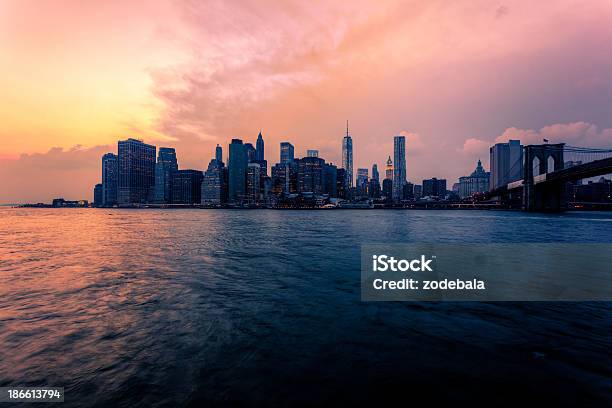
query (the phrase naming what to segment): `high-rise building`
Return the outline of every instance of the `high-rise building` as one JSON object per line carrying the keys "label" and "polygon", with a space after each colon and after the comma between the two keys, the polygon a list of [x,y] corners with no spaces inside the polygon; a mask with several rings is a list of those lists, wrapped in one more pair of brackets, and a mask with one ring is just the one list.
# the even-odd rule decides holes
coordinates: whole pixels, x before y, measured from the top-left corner
{"label": "high-rise building", "polygon": [[265,160],[264,147],[264,141],[260,130],[256,142],[256,147],[255,160],[259,161],[260,162]]}
{"label": "high-rise building", "polygon": [[346,188],[347,190],[353,187],[353,146],[352,139],[349,133],[348,124],[348,120],[347,122],[346,134],[343,139],[342,150],[342,166],[346,171]]}
{"label": "high-rise building", "polygon": [[112,206],[117,204],[118,176],[118,156],[112,153],[108,153],[102,156],[102,206]]}
{"label": "high-rise building", "polygon": [[298,191],[301,193],[312,193],[316,195],[319,195],[323,193],[323,167],[325,162],[322,158],[310,157],[305,157],[298,160],[298,175],[297,179],[298,185]]}
{"label": "high-rise building", "polygon": [[329,164],[325,163],[323,166],[323,179],[324,177],[323,186],[323,193],[327,194],[331,197],[338,197],[337,190],[337,166],[330,163]]}
{"label": "high-rise building", "polygon": [[158,203],[171,203],[171,194],[172,190],[171,185],[171,174],[178,169],[178,164],[175,150],[174,148],[160,147],[158,153],[157,161],[155,169],[155,196],[154,201]]}
{"label": "high-rise building", "polygon": [[378,168],[377,169],[377,164],[373,164],[372,169],[372,179],[376,180],[376,181],[380,182]]}
{"label": "high-rise building", "polygon": [[245,185],[247,161],[247,156],[244,145],[241,139],[232,139],[229,149],[228,178],[229,187],[228,196],[228,200],[232,202],[238,202],[243,200],[245,196]]}
{"label": "high-rise building", "polygon": [[399,135],[394,137],[394,160],[393,167],[394,165],[393,179],[393,197],[394,201],[401,201],[403,194],[403,187],[406,183],[406,161],[405,140],[404,136]]}
{"label": "high-rise building", "polygon": [[254,146],[250,143],[245,143],[244,146],[245,153],[247,158],[247,164],[256,160],[256,150]]}
{"label": "high-rise building", "polygon": [[291,143],[287,142],[281,142],[280,145],[280,163],[284,164],[285,163],[290,163],[294,161],[294,147]]}
{"label": "high-rise building", "polygon": [[172,179],[171,183],[172,187],[172,204],[185,204],[192,205],[201,203],[201,189],[203,177],[203,173],[198,170],[179,170],[172,172]]}
{"label": "high-rise building", "polygon": [[489,191],[490,173],[485,171],[480,160],[478,160],[476,168],[471,174],[470,176],[464,176],[459,178],[459,184],[457,193],[461,199],[462,198],[470,197],[477,193],[483,193]]}
{"label": "high-rise building", "polygon": [[212,159],[209,164],[207,169],[204,174],[201,186],[201,203],[204,205],[219,205],[225,202],[225,191],[226,187],[224,179],[224,165],[216,159]]}
{"label": "high-rise building", "polygon": [[345,199],[347,197],[346,182],[346,170],[342,168],[337,168],[336,184],[337,188],[337,197]]}
{"label": "high-rise building", "polygon": [[491,190],[498,188],[523,178],[523,147],[518,140],[509,140],[509,143],[498,143],[490,148],[490,181],[489,186]]}
{"label": "high-rise building", "polygon": [[414,199],[414,187],[413,183],[408,182],[404,185],[403,190],[403,200],[409,201],[413,201]]}
{"label": "high-rise building", "polygon": [[390,156],[389,155],[386,165],[385,174],[385,178],[388,179],[393,180],[393,162]]}
{"label": "high-rise building", "polygon": [[441,199],[445,198],[446,194],[446,180],[444,179],[430,178],[432,179],[427,179],[423,180],[422,189],[422,193],[423,197],[439,198]]}
{"label": "high-rise building", "polygon": [[382,189],[382,195],[388,200],[392,200],[393,188],[393,182],[391,178],[386,178],[383,180]]}
{"label": "high-rise building", "polygon": [[218,163],[223,164],[222,149],[222,148],[218,143],[215,150],[215,158]]}
{"label": "high-rise building", "polygon": [[368,185],[367,192],[369,197],[372,198],[376,199],[380,198],[381,194],[381,187],[380,183],[378,179],[373,178],[369,180]]}
{"label": "high-rise building", "polygon": [[319,157],[319,151],[317,150],[307,150],[307,157]]}
{"label": "high-rise building", "polygon": [[272,191],[275,195],[279,196],[289,194],[290,174],[290,167],[289,163],[278,163],[273,166],[271,171],[272,179]]}
{"label": "high-rise building", "polygon": [[139,140],[130,138],[124,141],[118,141],[118,205],[125,205],[145,203],[151,195],[155,184],[155,159],[156,147],[152,145],[146,144]]}
{"label": "high-rise building", "polygon": [[358,168],[357,171],[356,184],[357,194],[360,196],[366,196],[367,194],[368,180],[368,169],[366,168]]}
{"label": "high-rise building", "polygon": [[261,183],[260,164],[252,162],[247,165],[246,178],[246,197],[247,201],[251,203],[255,203],[260,201],[261,189]]}
{"label": "high-rise building", "polygon": [[423,196],[423,194],[422,185],[415,184],[413,189],[414,199],[416,200],[420,200]]}
{"label": "high-rise building", "polygon": [[101,183],[95,185],[94,190],[94,199],[93,206],[96,207],[102,207],[102,203],[103,187]]}

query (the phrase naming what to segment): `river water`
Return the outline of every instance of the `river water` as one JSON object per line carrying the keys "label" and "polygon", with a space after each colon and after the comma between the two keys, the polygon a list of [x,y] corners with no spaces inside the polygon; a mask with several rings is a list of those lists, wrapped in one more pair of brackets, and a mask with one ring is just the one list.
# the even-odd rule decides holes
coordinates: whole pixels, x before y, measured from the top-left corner
{"label": "river water", "polygon": [[397,302],[371,303],[360,301],[360,244],[368,243],[435,242],[481,243],[504,242],[612,242],[612,213],[572,213],[548,215],[498,211],[342,210],[321,211],[231,210],[0,209],[0,386],[64,386],[66,406],[111,406],[115,407],[224,405],[275,406],[383,403],[399,397],[407,404],[417,401],[442,402],[535,402],[577,405],[612,403],[612,304],[603,302],[572,303],[419,303]]}

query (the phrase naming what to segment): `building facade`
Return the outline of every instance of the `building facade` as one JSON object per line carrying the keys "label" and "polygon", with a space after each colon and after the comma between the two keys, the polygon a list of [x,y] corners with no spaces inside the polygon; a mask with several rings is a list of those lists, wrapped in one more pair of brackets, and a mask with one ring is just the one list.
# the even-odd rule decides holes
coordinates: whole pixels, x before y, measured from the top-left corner
{"label": "building facade", "polygon": [[173,172],[178,170],[178,163],[175,150],[174,148],[159,147],[158,156],[155,171],[155,196],[154,201],[157,203],[168,203],[172,202],[171,197],[172,188],[171,187],[171,175]]}
{"label": "building facade", "polygon": [[280,163],[284,164],[286,163],[290,163],[294,161],[294,147],[291,143],[287,142],[281,142],[280,145]]}
{"label": "building facade", "polygon": [[445,198],[446,194],[446,179],[430,178],[432,179],[427,179],[423,180],[422,189],[422,196],[424,197],[437,198],[441,199]]}
{"label": "building facade", "polygon": [[255,160],[260,161],[264,161],[265,159],[264,145],[264,141],[261,132],[259,132],[256,142],[256,149]]}
{"label": "building facade", "polygon": [[470,176],[464,176],[459,178],[459,184],[457,193],[460,198],[466,198],[478,193],[483,193],[489,191],[490,173],[485,171],[480,160],[478,160],[476,168],[471,174]]}
{"label": "building facade", "polygon": [[199,204],[201,203],[201,189],[203,177],[203,173],[201,171],[188,169],[190,170],[178,170],[173,172],[171,176],[172,178],[171,185],[172,183],[172,204],[184,204],[188,205]]}
{"label": "building facade", "polygon": [[216,159],[212,159],[209,164],[207,169],[203,176],[201,187],[201,204],[217,206],[223,204],[225,201],[226,189],[225,176],[224,178],[225,168],[222,162],[218,162]]}
{"label": "building facade", "polygon": [[394,201],[401,201],[403,194],[403,186],[407,183],[406,174],[406,161],[405,140],[404,136],[399,135],[394,137],[394,160],[393,167],[394,165],[393,178],[393,197]]}
{"label": "building facade", "polygon": [[489,186],[491,190],[498,188],[523,178],[523,147],[518,140],[509,140],[509,143],[500,143],[496,144],[490,148],[490,179]]}
{"label": "building facade", "polygon": [[239,139],[232,139],[232,140],[229,146],[228,181],[228,200],[232,202],[239,202],[245,198],[245,184],[246,178],[247,156],[243,142]]}
{"label": "building facade", "polygon": [[117,204],[118,176],[118,156],[112,153],[108,153],[102,156],[102,206],[112,206]]}
{"label": "building facade", "polygon": [[124,141],[118,141],[118,205],[125,205],[146,203],[151,196],[155,183],[155,161],[156,147],[152,145],[146,144],[139,140],[130,138]]}
{"label": "building facade", "polygon": [[325,163],[323,159],[316,157],[305,157],[298,160],[298,176],[297,180],[299,193],[312,193],[316,195],[319,195],[323,193],[323,167]]}

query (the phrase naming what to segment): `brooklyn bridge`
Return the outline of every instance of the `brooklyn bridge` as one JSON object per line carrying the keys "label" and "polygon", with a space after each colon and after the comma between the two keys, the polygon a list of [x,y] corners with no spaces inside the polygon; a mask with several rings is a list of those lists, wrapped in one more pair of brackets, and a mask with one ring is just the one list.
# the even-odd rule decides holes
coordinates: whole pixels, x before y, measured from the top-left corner
{"label": "brooklyn bridge", "polygon": [[523,162],[518,162],[509,170],[507,174],[516,174],[516,166],[521,166],[522,179],[512,181],[489,192],[487,198],[498,201],[503,207],[514,208],[520,208],[526,211],[549,211],[553,212],[564,211],[568,206],[566,189],[579,180],[612,173],[612,149],[599,149],[569,146],[564,143],[553,144],[527,145],[523,147]]}

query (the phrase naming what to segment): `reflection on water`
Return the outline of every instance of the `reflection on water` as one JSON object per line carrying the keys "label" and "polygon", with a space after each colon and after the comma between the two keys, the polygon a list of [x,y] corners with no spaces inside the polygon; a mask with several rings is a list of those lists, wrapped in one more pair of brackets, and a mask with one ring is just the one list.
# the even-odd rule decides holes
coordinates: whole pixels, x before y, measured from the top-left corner
{"label": "reflection on water", "polygon": [[52,385],[65,387],[67,406],[126,406],[224,404],[314,404],[339,400],[348,403],[400,395],[454,401],[468,400],[476,394],[485,397],[578,404],[612,401],[612,309],[610,303],[441,303],[362,303],[359,290],[359,252],[361,243],[436,242],[612,242],[612,214],[598,213],[536,215],[514,212],[449,211],[314,211],[36,209],[0,209],[0,386]]}

